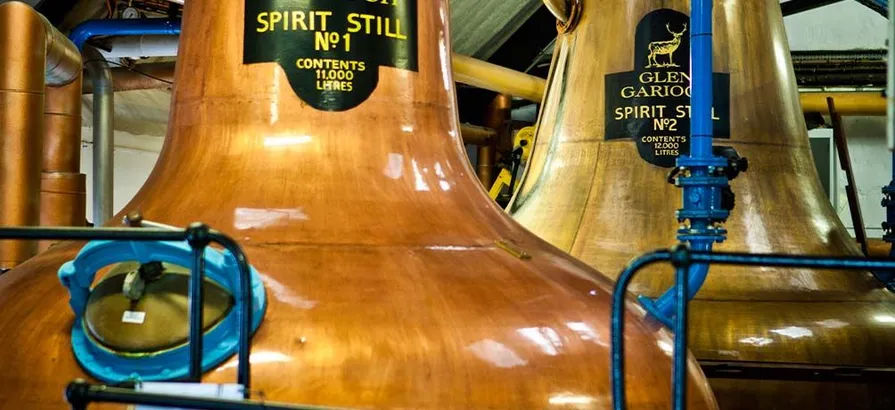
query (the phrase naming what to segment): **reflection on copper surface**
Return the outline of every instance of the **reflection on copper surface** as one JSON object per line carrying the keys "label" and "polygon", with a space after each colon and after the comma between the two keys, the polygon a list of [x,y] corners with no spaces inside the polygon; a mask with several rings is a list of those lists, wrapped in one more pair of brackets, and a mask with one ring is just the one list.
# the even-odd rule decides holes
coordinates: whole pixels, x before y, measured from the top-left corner
{"label": "reflection on copper surface", "polygon": [[811,330],[803,327],[789,326],[789,327],[778,329],[774,329],[770,330],[770,332],[788,337],[792,339],[796,339],[813,336],[815,334]]}
{"label": "reflection on copper surface", "polygon": [[387,163],[383,174],[389,178],[397,180],[401,178],[403,174],[403,155],[398,153],[389,153]]}
{"label": "reflection on copper surface", "polygon": [[488,339],[469,345],[466,349],[474,354],[481,359],[486,361],[500,368],[510,368],[529,364],[517,355],[514,351],[510,349],[506,346],[498,342]]}
{"label": "reflection on copper surface", "polygon": [[670,356],[673,354],[673,346],[671,342],[664,340],[659,340],[658,339],[657,344],[661,350]]}
{"label": "reflection on copper surface", "polygon": [[891,315],[883,314],[881,315],[876,315],[873,317],[874,321],[878,322],[879,323],[895,323],[895,316]]}
{"label": "reflection on copper surface", "polygon": [[411,162],[415,180],[415,189],[418,191],[430,191],[429,185],[425,182],[423,174],[420,170],[416,160],[412,158]]}
{"label": "reflection on copper surface", "polygon": [[572,405],[577,407],[583,405],[595,404],[596,400],[593,396],[582,395],[563,393],[565,394],[559,394],[552,396],[548,399],[549,404],[553,405],[562,406],[567,406]]}
{"label": "reflection on copper surface", "polygon": [[828,320],[818,321],[814,323],[820,326],[829,329],[837,329],[845,327],[849,325],[849,323],[841,320],[835,319],[826,319]]}
{"label": "reflection on copper surface", "polygon": [[[293,360],[292,358],[280,352],[264,351],[260,351],[251,353],[249,361],[252,365],[271,363],[278,363],[289,362]],[[238,360],[234,359],[218,367],[215,371],[219,372],[228,369],[238,367]]]}
{"label": "reflection on copper surface", "polygon": [[592,341],[603,346],[608,346],[607,341],[598,334],[592,327],[587,324],[583,322],[569,322],[565,324],[569,329],[575,332],[582,340],[587,341]]}
{"label": "reflection on copper surface", "polygon": [[740,343],[747,344],[755,346],[759,346],[759,347],[768,345],[774,342],[774,340],[769,338],[763,337],[746,337],[748,338],[743,338],[739,340]]}
{"label": "reflection on copper surface", "polygon": [[264,142],[264,146],[269,147],[287,146],[303,144],[308,143],[312,141],[312,136],[303,135],[305,136],[294,136],[272,137],[265,137]]}
{"label": "reflection on copper surface", "polygon": [[261,274],[264,283],[268,291],[268,295],[272,294],[275,300],[301,310],[309,310],[314,308],[318,303],[317,301],[309,300],[301,295],[297,294],[295,290],[287,286],[270,276]]}
{"label": "reflection on copper surface", "polygon": [[236,208],[234,218],[234,224],[235,228],[241,230],[256,229],[287,224],[293,221],[306,221],[310,219],[301,208],[289,209],[266,209]]}
{"label": "reflection on copper surface", "polygon": [[557,349],[562,348],[562,343],[559,336],[556,331],[550,328],[523,328],[516,331],[518,333],[535,344],[544,353],[550,356],[554,356],[559,353]]}

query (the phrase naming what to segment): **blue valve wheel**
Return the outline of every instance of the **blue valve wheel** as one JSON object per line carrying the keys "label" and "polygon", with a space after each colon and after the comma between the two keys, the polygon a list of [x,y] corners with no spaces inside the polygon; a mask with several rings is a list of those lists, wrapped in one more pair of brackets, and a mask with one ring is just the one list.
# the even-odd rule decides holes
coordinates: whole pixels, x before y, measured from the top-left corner
{"label": "blue valve wheel", "polygon": [[[59,278],[70,294],[70,305],[76,317],[72,330],[72,344],[74,355],[81,366],[94,377],[108,383],[116,383],[128,381],[159,381],[180,379],[188,376],[189,350],[187,344],[148,354],[135,355],[114,351],[100,344],[90,336],[85,328],[84,317],[91,291],[90,287],[100,269],[113,264],[130,261],[145,263],[156,261],[182,266],[193,266],[193,250],[187,242],[181,242],[92,241],[81,250],[75,259],[64,264],[59,271]],[[238,348],[240,300],[239,275],[236,260],[229,252],[205,248],[205,277],[220,285],[234,296],[235,304],[218,324],[203,334],[202,370],[207,371],[220,364],[235,354]],[[266,308],[266,294],[258,272],[252,266],[251,271],[252,312],[252,332],[256,331],[260,325]]]}

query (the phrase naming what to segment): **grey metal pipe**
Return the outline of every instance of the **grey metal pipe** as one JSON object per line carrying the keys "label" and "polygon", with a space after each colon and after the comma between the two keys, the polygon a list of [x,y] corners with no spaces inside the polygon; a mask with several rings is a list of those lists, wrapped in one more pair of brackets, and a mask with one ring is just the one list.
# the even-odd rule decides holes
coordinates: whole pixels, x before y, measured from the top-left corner
{"label": "grey metal pipe", "polygon": [[176,56],[178,51],[179,41],[179,36],[165,35],[147,35],[143,36],[135,36],[121,37],[110,40],[110,51],[99,50],[107,59],[119,58],[162,57]]}
{"label": "grey metal pipe", "polygon": [[96,227],[102,226],[111,219],[113,212],[114,152],[114,99],[111,70],[101,53],[96,49],[90,46],[85,46],[82,52],[87,72],[93,86],[93,203],[93,222]]}

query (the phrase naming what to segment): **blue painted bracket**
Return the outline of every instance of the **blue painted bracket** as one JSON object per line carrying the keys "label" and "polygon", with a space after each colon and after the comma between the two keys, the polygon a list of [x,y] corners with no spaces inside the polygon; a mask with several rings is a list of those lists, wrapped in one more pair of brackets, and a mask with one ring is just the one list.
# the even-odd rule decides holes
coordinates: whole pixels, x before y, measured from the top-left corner
{"label": "blue painted bracket", "polygon": [[[72,331],[72,344],[76,359],[93,376],[105,382],[176,380],[186,377],[189,372],[189,349],[187,345],[145,356],[122,355],[100,346],[86,334],[82,320],[90,294],[90,287],[98,270],[108,265],[128,261],[136,261],[143,263],[158,261],[184,266],[193,266],[193,248],[186,242],[92,241],[81,250],[75,259],[64,264],[59,271],[60,280],[70,293],[70,305],[75,314],[75,321]],[[206,371],[221,363],[236,353],[239,342],[239,321],[238,314],[242,305],[237,261],[229,251],[222,252],[206,247],[204,254],[205,275],[234,295],[235,304],[221,322],[203,336],[202,370]],[[256,269],[251,268],[252,316],[252,331],[258,330],[266,308],[265,290]]]}

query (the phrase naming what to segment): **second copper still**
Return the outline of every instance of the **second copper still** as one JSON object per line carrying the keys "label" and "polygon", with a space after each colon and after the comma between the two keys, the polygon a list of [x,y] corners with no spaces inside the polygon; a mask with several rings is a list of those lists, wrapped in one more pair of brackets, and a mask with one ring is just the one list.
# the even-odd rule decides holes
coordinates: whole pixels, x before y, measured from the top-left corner
{"label": "second copper still", "polygon": [[[576,28],[558,37],[547,93],[543,102],[533,155],[522,185],[508,211],[518,221],[543,238],[603,272],[616,275],[634,256],[675,243],[679,225],[674,212],[681,207],[681,190],[665,180],[676,156],[688,150],[689,122],[689,1],[584,1]],[[885,380],[854,375],[890,374],[895,362],[895,298],[868,273],[797,269],[711,267],[707,281],[690,306],[690,349],[703,365],[722,408],[893,408],[895,397]],[[750,170],[731,183],[737,201],[727,225],[729,239],[716,250],[821,255],[859,255],[859,251],[834,212],[819,183],[801,110],[778,1],[724,0],[714,6],[714,116],[716,145],[732,146],[750,161]],[[631,287],[635,293],[657,298],[673,281],[671,269],[657,268],[642,274]]]}

